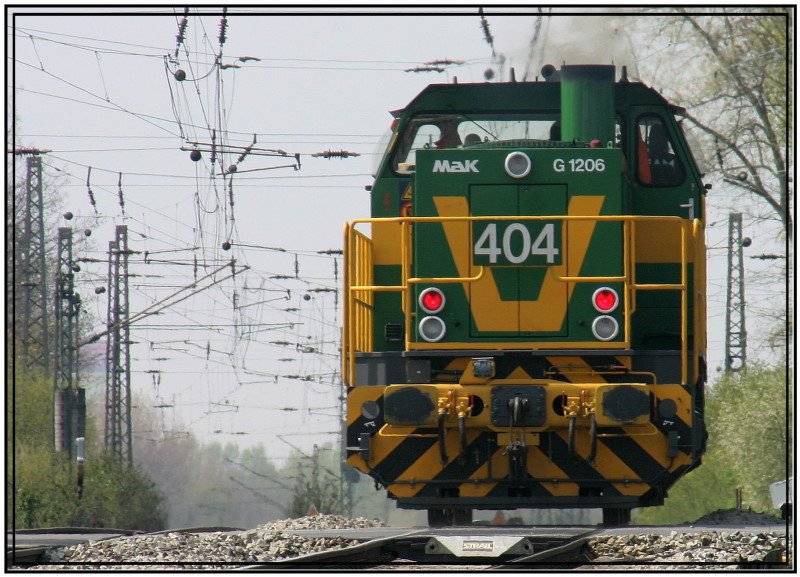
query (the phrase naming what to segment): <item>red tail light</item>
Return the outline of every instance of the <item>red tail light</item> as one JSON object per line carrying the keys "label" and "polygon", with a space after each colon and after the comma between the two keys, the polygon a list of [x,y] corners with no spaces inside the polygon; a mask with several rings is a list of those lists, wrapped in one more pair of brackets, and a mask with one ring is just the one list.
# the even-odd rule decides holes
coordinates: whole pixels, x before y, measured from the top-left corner
{"label": "red tail light", "polygon": [[424,290],[420,293],[419,302],[420,307],[428,314],[435,314],[439,312],[444,308],[445,302],[445,297],[441,290],[432,287]]}
{"label": "red tail light", "polygon": [[602,313],[608,313],[612,311],[617,307],[619,300],[617,293],[614,289],[607,287],[601,287],[594,292],[592,300],[596,310]]}

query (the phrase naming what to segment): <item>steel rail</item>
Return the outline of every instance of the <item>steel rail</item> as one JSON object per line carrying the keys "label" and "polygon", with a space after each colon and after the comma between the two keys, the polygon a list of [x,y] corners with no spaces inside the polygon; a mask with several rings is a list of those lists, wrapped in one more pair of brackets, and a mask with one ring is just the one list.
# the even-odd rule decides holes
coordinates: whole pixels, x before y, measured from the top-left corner
{"label": "steel rail", "polygon": [[559,564],[567,565],[582,564],[577,560],[581,552],[590,538],[604,531],[604,527],[576,537],[563,544],[536,552],[530,555],[518,557],[502,564],[490,566],[487,570],[522,570],[529,571],[537,566]]}

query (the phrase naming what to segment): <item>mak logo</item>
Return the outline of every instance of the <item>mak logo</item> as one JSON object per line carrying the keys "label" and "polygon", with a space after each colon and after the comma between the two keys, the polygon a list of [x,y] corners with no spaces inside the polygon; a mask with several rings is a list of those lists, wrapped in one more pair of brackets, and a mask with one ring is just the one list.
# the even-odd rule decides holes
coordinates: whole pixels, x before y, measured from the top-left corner
{"label": "mak logo", "polygon": [[474,160],[457,161],[439,160],[434,161],[434,163],[432,172],[443,172],[462,173],[471,172],[478,173],[479,171],[477,167],[478,159]]}

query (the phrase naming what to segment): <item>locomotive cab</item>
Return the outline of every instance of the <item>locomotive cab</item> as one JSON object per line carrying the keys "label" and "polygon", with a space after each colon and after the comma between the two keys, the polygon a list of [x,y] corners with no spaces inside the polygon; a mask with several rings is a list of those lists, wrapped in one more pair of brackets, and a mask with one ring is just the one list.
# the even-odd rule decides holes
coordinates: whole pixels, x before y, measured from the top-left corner
{"label": "locomotive cab", "polygon": [[372,216],[345,225],[345,298],[342,371],[348,390],[347,463],[374,478],[402,508],[428,509],[431,525],[469,522],[472,509],[602,507],[606,524],[627,521],[631,508],[660,504],[676,479],[699,463],[705,447],[703,404],[705,340],[705,286],[702,182],[670,105],[652,89],[623,77],[615,83],[613,66],[564,66],[556,73],[546,66],[547,81],[513,83],[431,85],[397,115],[396,126],[372,189]]}

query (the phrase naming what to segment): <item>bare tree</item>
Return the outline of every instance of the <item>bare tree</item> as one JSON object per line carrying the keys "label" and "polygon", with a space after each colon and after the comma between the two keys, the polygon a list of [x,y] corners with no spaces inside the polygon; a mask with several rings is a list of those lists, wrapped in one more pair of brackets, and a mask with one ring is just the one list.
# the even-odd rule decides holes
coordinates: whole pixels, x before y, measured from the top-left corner
{"label": "bare tree", "polygon": [[[792,221],[787,159],[791,158],[790,128],[792,88],[788,75],[792,53],[789,49],[793,8],[720,8],[704,10],[702,15],[681,7],[645,20],[651,34],[642,36],[649,45],[646,49],[654,56],[650,62],[644,57],[639,69],[652,66],[647,76],[668,85],[669,99],[687,109],[684,118],[704,136],[704,148],[713,158],[708,168],[732,188],[749,196],[750,217],[756,220],[766,219],[779,220],[788,240],[792,239]],[[756,198],[767,204],[752,203]]]}

